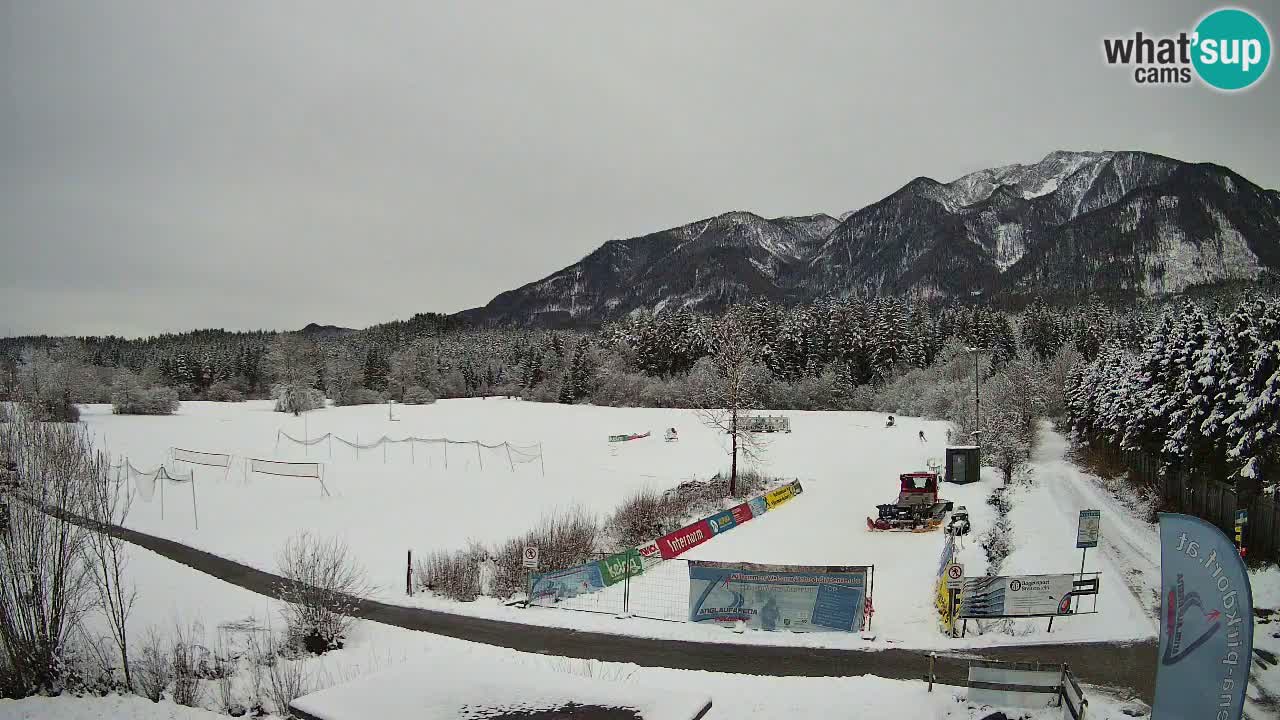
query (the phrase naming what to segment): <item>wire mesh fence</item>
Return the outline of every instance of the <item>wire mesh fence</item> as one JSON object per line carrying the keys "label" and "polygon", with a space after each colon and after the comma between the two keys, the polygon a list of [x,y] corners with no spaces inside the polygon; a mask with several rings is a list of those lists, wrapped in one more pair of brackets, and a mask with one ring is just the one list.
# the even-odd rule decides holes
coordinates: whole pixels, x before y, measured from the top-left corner
{"label": "wire mesh fence", "polygon": [[[563,591],[556,596],[533,600],[533,604],[541,607],[679,622],[687,621],[689,598],[688,561],[681,559],[669,559],[657,563],[638,574],[628,574],[621,580],[604,588],[567,596]],[[597,553],[590,557],[590,561],[599,561],[615,555],[611,553]]]}

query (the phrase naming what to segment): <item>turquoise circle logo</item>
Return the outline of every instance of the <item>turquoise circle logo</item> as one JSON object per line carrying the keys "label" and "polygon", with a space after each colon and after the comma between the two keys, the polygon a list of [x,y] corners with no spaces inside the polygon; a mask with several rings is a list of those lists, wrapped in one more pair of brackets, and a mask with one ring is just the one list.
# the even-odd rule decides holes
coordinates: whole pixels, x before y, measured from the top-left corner
{"label": "turquoise circle logo", "polygon": [[1202,81],[1215,88],[1228,91],[1244,89],[1255,83],[1265,74],[1271,56],[1271,41],[1266,28],[1261,21],[1247,11],[1231,8],[1217,10],[1204,17],[1195,28],[1192,62]]}

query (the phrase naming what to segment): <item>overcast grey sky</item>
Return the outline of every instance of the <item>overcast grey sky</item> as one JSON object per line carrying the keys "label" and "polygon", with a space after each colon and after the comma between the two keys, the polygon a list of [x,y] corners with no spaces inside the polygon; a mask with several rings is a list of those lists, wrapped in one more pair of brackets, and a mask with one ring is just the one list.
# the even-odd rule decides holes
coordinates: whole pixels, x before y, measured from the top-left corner
{"label": "overcast grey sky", "polygon": [[[1181,2],[1086,3],[726,2],[233,2],[180,1],[70,2],[0,0],[0,335],[36,332],[140,335],[199,327],[297,328],[311,321],[358,327],[419,312],[461,310],[570,264],[611,238],[633,236],[737,208],[775,215],[842,212],[874,202],[920,174],[946,181],[982,167],[1036,160],[1054,149],[1138,149],[1226,165],[1265,187],[1280,187],[1280,80],[1274,68],[1250,93],[1229,95],[1194,87],[1136,88],[1128,71],[1103,65],[1101,37],[1186,30],[1213,5]],[[1275,2],[1242,2],[1271,26],[1274,44],[1280,13]]]}

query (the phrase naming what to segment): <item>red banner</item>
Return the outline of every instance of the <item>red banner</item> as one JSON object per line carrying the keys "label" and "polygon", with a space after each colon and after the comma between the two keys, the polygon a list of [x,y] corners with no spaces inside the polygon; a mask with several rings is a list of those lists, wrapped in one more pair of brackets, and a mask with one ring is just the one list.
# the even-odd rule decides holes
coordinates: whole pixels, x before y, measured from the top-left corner
{"label": "red banner", "polygon": [[703,519],[695,523],[663,536],[656,541],[663,559],[671,559],[708,540],[714,535],[707,520]]}
{"label": "red banner", "polygon": [[748,504],[744,503],[734,507],[730,511],[736,524],[740,525],[752,519],[753,513]]}

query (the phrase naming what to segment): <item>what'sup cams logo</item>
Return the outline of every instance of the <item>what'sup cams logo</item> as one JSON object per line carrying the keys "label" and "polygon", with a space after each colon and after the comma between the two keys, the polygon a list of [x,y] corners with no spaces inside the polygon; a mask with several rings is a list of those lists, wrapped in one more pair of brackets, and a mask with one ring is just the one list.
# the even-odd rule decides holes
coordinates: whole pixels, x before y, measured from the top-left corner
{"label": "what'sup cams logo", "polygon": [[1271,55],[1271,38],[1265,25],[1249,11],[1223,7],[1203,17],[1191,32],[1180,32],[1176,36],[1152,37],[1140,31],[1131,36],[1103,39],[1104,57],[1108,65],[1133,67],[1132,78],[1139,85],[1189,85],[1196,76],[1208,86],[1223,91],[1243,90],[1256,84],[1266,73]]}

